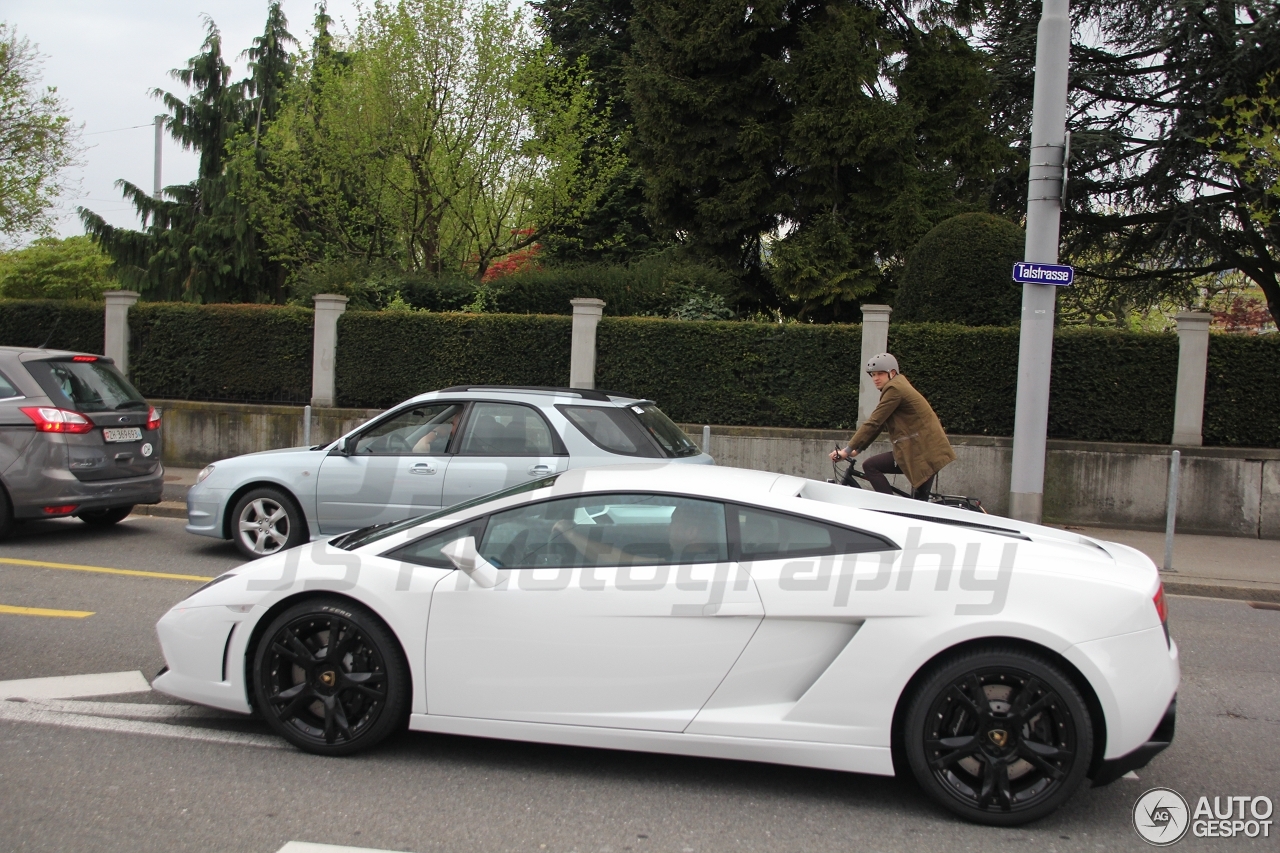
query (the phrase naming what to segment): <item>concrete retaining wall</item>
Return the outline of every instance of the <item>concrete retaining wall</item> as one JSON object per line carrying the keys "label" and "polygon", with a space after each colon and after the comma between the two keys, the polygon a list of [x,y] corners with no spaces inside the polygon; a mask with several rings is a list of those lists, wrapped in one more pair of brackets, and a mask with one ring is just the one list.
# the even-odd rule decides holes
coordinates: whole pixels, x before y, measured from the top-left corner
{"label": "concrete retaining wall", "polygon": [[[1048,446],[1044,516],[1048,523],[1162,530],[1171,446],[1050,440]],[[1183,447],[1178,531],[1280,539],[1280,449]],[[163,410],[162,459],[174,467],[200,467],[216,460],[249,452],[302,445],[303,430],[301,406],[227,404],[153,400]],[[711,449],[719,464],[824,479],[833,476],[827,453],[848,439],[847,431],[712,426]],[[958,458],[938,476],[938,491],[976,496],[996,515],[1007,512],[1012,439],[981,436],[950,436]],[[376,409],[314,409],[311,443],[327,443],[377,413]],[[685,425],[693,440],[701,441],[701,425]],[[888,451],[888,442],[876,442],[865,455]]]}
{"label": "concrete retaining wall", "polygon": [[[1044,520],[1048,523],[1163,530],[1171,446],[1049,440],[1045,482]],[[1280,538],[1280,449],[1180,447],[1183,462],[1177,527],[1179,532]],[[719,464],[825,479],[833,475],[828,453],[848,440],[848,432],[835,431],[712,426],[710,451]],[[936,491],[977,496],[995,514],[1007,513],[1012,451],[1012,439],[981,436],[950,436],[958,459],[939,474]],[[887,441],[873,443],[864,456],[889,451]],[[701,440],[701,426],[687,425],[686,429],[695,440]],[[905,477],[895,484],[905,489]]]}

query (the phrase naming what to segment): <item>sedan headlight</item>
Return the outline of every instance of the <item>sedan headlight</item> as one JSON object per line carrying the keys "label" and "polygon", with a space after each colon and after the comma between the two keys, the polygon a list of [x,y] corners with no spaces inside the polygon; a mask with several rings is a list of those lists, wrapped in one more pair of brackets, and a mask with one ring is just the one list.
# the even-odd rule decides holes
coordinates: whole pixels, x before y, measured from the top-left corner
{"label": "sedan headlight", "polygon": [[196,477],[196,482],[197,484],[201,483],[211,475],[215,469],[215,465],[211,464],[203,468]]}

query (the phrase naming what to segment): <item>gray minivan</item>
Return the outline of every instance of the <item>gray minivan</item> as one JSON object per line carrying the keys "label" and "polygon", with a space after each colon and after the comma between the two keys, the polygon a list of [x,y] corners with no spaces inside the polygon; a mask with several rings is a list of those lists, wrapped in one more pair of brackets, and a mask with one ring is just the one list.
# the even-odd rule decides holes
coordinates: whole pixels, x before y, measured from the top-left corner
{"label": "gray minivan", "polygon": [[160,416],[106,357],[86,353],[18,347],[0,347],[0,538],[9,532],[15,520],[75,516],[92,525],[111,525],[125,518],[136,504],[159,503],[163,489],[164,471],[160,459]]}

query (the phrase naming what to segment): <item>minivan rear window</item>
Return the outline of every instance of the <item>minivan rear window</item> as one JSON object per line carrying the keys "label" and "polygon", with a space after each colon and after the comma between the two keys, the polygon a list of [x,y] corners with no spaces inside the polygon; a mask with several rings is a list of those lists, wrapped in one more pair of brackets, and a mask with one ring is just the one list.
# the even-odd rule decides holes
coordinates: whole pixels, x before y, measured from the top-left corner
{"label": "minivan rear window", "polygon": [[147,408],[147,402],[113,365],[104,361],[86,361],[55,360],[26,362],[26,366],[36,380],[57,405],[85,413]]}

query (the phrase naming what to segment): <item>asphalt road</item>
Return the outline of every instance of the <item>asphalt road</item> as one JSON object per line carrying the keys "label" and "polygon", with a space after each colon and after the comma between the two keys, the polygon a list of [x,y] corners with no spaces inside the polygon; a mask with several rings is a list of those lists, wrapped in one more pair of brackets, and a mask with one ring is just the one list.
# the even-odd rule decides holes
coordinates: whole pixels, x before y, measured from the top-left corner
{"label": "asphalt road", "polygon": [[[395,736],[370,753],[350,758],[318,758],[287,748],[258,723],[224,715],[136,724],[132,730],[101,730],[0,716],[0,851],[276,851],[291,840],[406,851],[567,851],[709,853],[716,851],[1083,851],[1148,849],[1130,826],[1133,801],[1149,787],[1170,786],[1194,804],[1198,796],[1265,795],[1280,800],[1280,612],[1228,601],[1173,597],[1171,624],[1184,664],[1176,742],[1133,780],[1082,791],[1058,813],[1026,829],[998,830],[962,824],[934,807],[907,781],[756,764],[547,746],[413,733]],[[31,524],[0,546],[0,605],[94,613],[81,618],[0,613],[0,680],[134,670],[153,675],[163,663],[152,629],[156,619],[200,581],[98,573],[5,562],[22,560],[209,577],[239,562],[230,545],[186,535],[179,520],[143,517],[103,531],[69,520]],[[1274,826],[1271,839],[1183,839],[1178,848],[1226,850],[1280,849]],[[156,694],[134,694],[109,700],[165,704]],[[228,734],[236,743],[194,739]]]}

